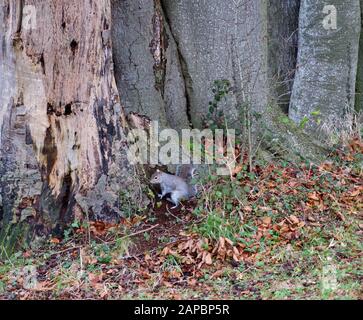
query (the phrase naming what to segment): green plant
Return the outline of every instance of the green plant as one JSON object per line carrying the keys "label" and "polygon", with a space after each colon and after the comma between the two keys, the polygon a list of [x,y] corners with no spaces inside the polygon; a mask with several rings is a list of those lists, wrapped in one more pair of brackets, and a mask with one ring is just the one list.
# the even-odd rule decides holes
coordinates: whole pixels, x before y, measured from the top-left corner
{"label": "green plant", "polygon": [[300,128],[304,129],[307,123],[312,120],[318,125],[321,123],[321,119],[320,117],[321,113],[319,109],[316,110],[310,113],[310,117],[304,116],[302,120],[301,120],[299,125],[300,127]]}
{"label": "green plant", "polygon": [[148,232],[145,232],[143,235],[145,240],[148,241],[149,241],[151,236],[150,235]]}
{"label": "green plant", "polygon": [[163,262],[162,267],[161,265],[161,270],[170,272],[175,271],[181,273],[182,273],[182,268],[181,270],[180,263],[178,257],[173,255],[169,254]]}
{"label": "green plant", "polygon": [[232,92],[230,81],[225,79],[220,80],[215,80],[213,83],[212,91],[214,95],[213,100],[209,102],[209,107],[208,112],[204,120],[206,126],[213,130],[218,129],[227,129],[225,125],[225,121],[223,109],[219,108],[219,104],[222,100],[227,98],[228,94]]}
{"label": "green plant", "polygon": [[98,262],[98,263],[105,264],[109,264],[112,259],[112,254],[111,249],[109,245],[105,243],[99,244],[92,241],[92,247],[93,253],[95,256]]}
{"label": "green plant", "polygon": [[[145,211],[146,207],[144,203],[141,202],[136,200],[138,198],[138,194],[134,194],[131,190],[125,189],[119,191],[119,207],[120,211],[122,211],[126,217],[130,217],[136,214],[139,214]],[[149,197],[147,198],[154,200],[155,196],[154,192],[149,188],[147,184],[144,184],[146,185],[140,186],[140,194],[145,194]]]}
{"label": "green plant", "polygon": [[240,220],[238,216],[230,216],[229,218],[223,217],[219,212],[213,211],[207,215],[206,219],[203,220],[194,230],[203,236],[210,239],[217,240],[221,237],[227,238],[233,241],[235,241],[238,234],[240,230],[241,226]]}

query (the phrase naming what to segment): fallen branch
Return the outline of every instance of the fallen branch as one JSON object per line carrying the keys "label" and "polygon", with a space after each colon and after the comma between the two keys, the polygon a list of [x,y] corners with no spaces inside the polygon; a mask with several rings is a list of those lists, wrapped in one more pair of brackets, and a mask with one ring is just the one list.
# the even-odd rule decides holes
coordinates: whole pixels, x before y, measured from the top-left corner
{"label": "fallen branch", "polygon": [[[142,233],[150,231],[155,228],[159,226],[159,224],[157,224],[153,226],[143,230],[133,233],[129,235],[124,236],[118,239],[123,239],[135,236]],[[116,240],[111,241],[114,242],[118,240]]]}
{"label": "fallen branch", "polygon": [[55,256],[53,255],[61,254],[68,251],[79,249],[83,248],[83,246],[76,246],[74,247],[68,248],[61,251],[60,251],[50,254],[50,256]]}

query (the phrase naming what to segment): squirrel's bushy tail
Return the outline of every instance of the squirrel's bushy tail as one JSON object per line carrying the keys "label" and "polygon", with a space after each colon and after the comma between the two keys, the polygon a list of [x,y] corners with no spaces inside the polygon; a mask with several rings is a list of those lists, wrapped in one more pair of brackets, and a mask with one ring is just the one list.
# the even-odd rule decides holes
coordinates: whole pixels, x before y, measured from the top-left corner
{"label": "squirrel's bushy tail", "polygon": [[178,165],[176,169],[176,175],[182,178],[187,182],[188,186],[188,192],[191,198],[197,195],[198,191],[197,186],[192,183],[192,179],[194,178],[196,169],[195,165],[191,164],[181,164],[183,165]]}

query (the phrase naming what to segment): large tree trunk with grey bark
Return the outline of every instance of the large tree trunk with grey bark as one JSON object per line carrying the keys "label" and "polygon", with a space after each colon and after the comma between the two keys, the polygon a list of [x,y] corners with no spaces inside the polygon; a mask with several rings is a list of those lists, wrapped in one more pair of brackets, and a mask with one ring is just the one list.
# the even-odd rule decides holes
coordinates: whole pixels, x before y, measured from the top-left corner
{"label": "large tree trunk with grey bark", "polygon": [[267,102],[266,25],[266,7],[264,2],[242,1],[232,2],[208,1],[194,1],[190,0],[180,1],[121,1],[113,0],[113,38],[116,79],[121,99],[127,112],[133,111],[144,114],[155,120],[159,120],[162,125],[166,124],[174,128],[187,128],[190,123],[196,127],[200,127],[203,119],[208,111],[209,103],[213,98],[212,85],[215,80],[226,79],[231,81],[235,86],[233,94],[223,106],[226,114],[234,119],[238,113],[238,95],[242,89],[245,94],[245,99],[251,101],[255,109],[261,111]]}
{"label": "large tree trunk with grey bark", "polygon": [[182,67],[178,49],[165,17],[160,1],[146,0],[139,0],[135,1],[129,0],[122,1],[112,0],[112,10],[113,26],[112,31],[116,79],[120,94],[121,101],[125,108],[126,112],[136,112],[147,116],[153,120],[158,120],[162,127],[170,126],[174,128],[189,128],[189,122]]}
{"label": "large tree trunk with grey bark", "polygon": [[[343,1],[337,0],[327,1],[301,0],[299,23],[299,41],[298,66],[294,83],[289,112],[290,118],[297,123],[306,122],[306,127],[311,128],[329,141],[335,142],[341,133],[352,131],[355,97],[355,87],[357,71],[359,40],[361,30],[360,9],[360,0],[351,0]],[[324,20],[329,13],[323,11],[326,5],[334,5],[336,12],[336,26],[331,21],[324,25]],[[334,18],[334,12],[330,12]]]}
{"label": "large tree trunk with grey bark", "polygon": [[[111,9],[109,1],[25,1],[1,0],[0,5],[0,33],[2,37],[0,49],[0,158],[0,189],[2,204],[0,232],[0,244],[11,246],[24,239],[23,235],[31,237],[44,235],[58,230],[74,216],[88,214],[101,219],[116,219],[120,216],[118,191],[133,184],[131,171],[126,160],[125,136],[122,124],[123,113],[114,79],[111,44]],[[22,23],[21,5],[34,6],[36,15],[36,24],[28,26]]]}
{"label": "large tree trunk with grey bark", "polygon": [[298,29],[300,0],[280,1],[282,0],[269,0],[267,9],[268,15],[268,51],[269,59],[268,63],[269,71],[269,75],[271,86],[271,96],[275,98],[276,102],[285,113],[288,113],[288,110],[293,82],[296,68],[297,53],[298,47]]}
{"label": "large tree trunk with grey bark", "polygon": [[165,0],[163,3],[168,20],[177,45],[186,85],[186,92],[188,100],[188,107],[194,126],[201,126],[201,120],[208,111],[208,103],[213,100],[212,84],[215,80],[226,79],[232,82],[233,93],[222,107],[227,118],[235,118],[238,114],[242,103],[250,102],[253,110],[262,112],[267,103],[268,97],[267,83],[266,8],[264,1],[233,1],[221,2],[216,0],[210,1],[171,1]]}
{"label": "large tree trunk with grey bark", "polygon": [[356,92],[355,109],[357,116],[357,121],[361,124],[363,124],[363,36],[362,32],[363,28],[363,3],[361,0],[361,30],[359,46],[358,66],[357,73]]}

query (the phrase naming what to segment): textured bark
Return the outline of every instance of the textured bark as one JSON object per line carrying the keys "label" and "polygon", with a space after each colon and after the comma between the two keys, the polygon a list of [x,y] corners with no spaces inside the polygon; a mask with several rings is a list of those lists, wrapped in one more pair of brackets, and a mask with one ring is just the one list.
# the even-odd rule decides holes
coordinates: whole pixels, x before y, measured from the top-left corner
{"label": "textured bark", "polygon": [[275,0],[270,0],[268,3],[268,54],[268,62],[271,93],[271,97],[275,97],[276,101],[285,113],[288,113],[288,110],[296,66],[298,43],[298,23],[300,0],[291,0],[287,1]]}
{"label": "textured bark", "polygon": [[[118,190],[133,186],[134,181],[127,163],[125,145],[125,136],[121,124],[123,114],[114,80],[110,34],[111,22],[110,4],[108,0],[60,1],[34,0],[18,1],[0,0],[0,31],[2,45],[0,49],[0,192],[2,200],[0,243],[5,240],[7,244],[15,243],[10,239],[22,241],[18,235],[30,227],[29,236],[46,234],[52,230],[57,230],[75,214],[87,213],[99,218],[118,218],[120,213]],[[34,5],[36,9],[36,29],[20,29],[21,5]]]}
{"label": "textured bark", "polygon": [[187,91],[189,113],[194,126],[199,127],[202,120],[208,112],[208,103],[213,100],[212,85],[215,80],[226,79],[230,80],[235,88],[234,95],[225,103],[224,108],[226,116],[232,119],[236,118],[239,110],[237,104],[241,102],[238,95],[243,90],[243,102],[250,102],[254,110],[262,112],[267,102],[266,37],[266,6],[265,1],[252,1],[248,0],[232,1],[223,1],[213,0],[207,1],[181,0],[173,1],[163,0],[163,6],[170,25],[171,31],[177,43],[183,70]]}
{"label": "textured bark", "polygon": [[[359,36],[361,27],[359,0],[332,0],[326,1],[304,0],[301,2],[299,26],[300,30],[299,39],[298,67],[294,84],[289,113],[290,118],[297,123],[308,119],[307,128],[318,129],[322,136],[336,137],[340,133],[351,130],[354,105],[355,86],[357,65]],[[337,12],[337,30],[326,30],[322,23],[326,15],[322,12],[325,5],[335,5]],[[320,110],[320,125],[312,119],[312,112]]]}
{"label": "textured bark", "polygon": [[168,126],[181,129],[189,127],[184,81],[181,69],[177,47],[166,20],[159,0],[128,0],[124,1],[112,0],[113,34],[112,32],[116,80],[119,89],[121,100],[127,112],[131,111],[146,115],[153,120],[158,120],[161,126]]}
{"label": "textured bark", "polygon": [[363,2],[362,0],[360,1],[361,11],[361,30],[359,48],[358,68],[357,73],[356,92],[355,109],[356,111],[359,115],[359,120],[362,125],[363,123]]}

